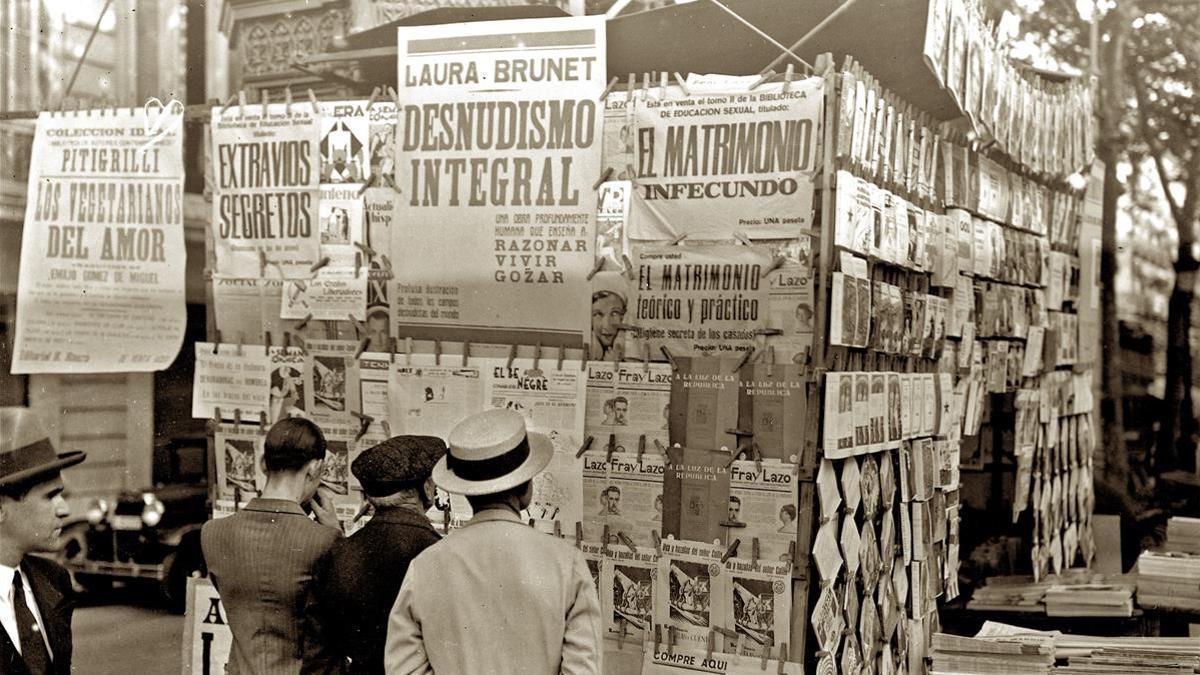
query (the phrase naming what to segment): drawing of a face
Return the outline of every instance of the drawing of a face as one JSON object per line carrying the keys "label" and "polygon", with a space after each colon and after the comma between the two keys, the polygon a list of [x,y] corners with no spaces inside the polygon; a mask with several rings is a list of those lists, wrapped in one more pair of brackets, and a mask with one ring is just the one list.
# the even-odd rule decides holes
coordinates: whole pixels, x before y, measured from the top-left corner
{"label": "drawing of a face", "polygon": [[614,420],[616,425],[627,425],[627,416],[629,404],[627,400],[622,397],[618,397],[614,402]]}
{"label": "drawing of a face", "polygon": [[740,514],[741,502],[739,498],[734,496],[729,497],[728,510],[728,522],[740,522]]}
{"label": "drawing of a face", "polygon": [[610,486],[604,493],[604,506],[608,515],[620,515],[620,490],[614,486]]}

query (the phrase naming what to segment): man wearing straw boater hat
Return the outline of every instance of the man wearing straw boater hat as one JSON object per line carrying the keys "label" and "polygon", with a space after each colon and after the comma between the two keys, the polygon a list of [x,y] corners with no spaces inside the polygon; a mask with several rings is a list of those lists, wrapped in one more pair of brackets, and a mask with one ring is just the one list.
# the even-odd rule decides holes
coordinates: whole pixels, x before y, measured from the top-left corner
{"label": "man wearing straw boater hat", "polygon": [[58,550],[58,536],[68,511],[60,471],[85,460],[85,453],[76,451],[59,455],[29,409],[0,407],[0,626],[0,673],[7,675],[68,675],[71,671],[72,639],[71,627],[74,605],[73,593],[68,573],[56,563],[31,553],[50,553]]}
{"label": "man wearing straw boater hat", "polygon": [[412,561],[390,615],[385,653],[386,670],[390,673],[596,673],[600,672],[601,617],[597,592],[582,553],[558,538],[538,532],[523,522],[520,514],[532,501],[532,478],[547,466],[555,450],[545,435],[527,432],[523,416],[510,410],[495,409],[469,416],[448,434],[449,452],[433,467],[433,482],[447,491],[465,495],[476,515],[463,527],[423,552]]}

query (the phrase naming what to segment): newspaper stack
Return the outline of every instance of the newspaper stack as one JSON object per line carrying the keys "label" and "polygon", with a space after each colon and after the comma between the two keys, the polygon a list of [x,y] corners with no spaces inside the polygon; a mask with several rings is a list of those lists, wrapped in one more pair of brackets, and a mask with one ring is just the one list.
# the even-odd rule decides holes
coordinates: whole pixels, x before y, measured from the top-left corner
{"label": "newspaper stack", "polygon": [[1173,552],[1146,551],[1140,555],[1137,565],[1137,591],[1139,604],[1144,607],[1164,607],[1200,611],[1200,554]]}
{"label": "newspaper stack", "polygon": [[1180,517],[1176,516],[1169,519],[1167,526],[1167,541],[1165,546],[1166,550],[1171,551],[1190,553],[1200,553],[1200,518]]}
{"label": "newspaper stack", "polygon": [[1074,585],[1054,585],[1046,590],[1043,600],[1047,615],[1064,617],[1085,616],[1132,617],[1134,585],[1130,584],[1076,584]]}
{"label": "newspaper stack", "polygon": [[938,667],[935,655],[932,673],[1042,673],[1046,672],[1088,675],[1146,675],[1191,674],[1200,669],[1200,641],[1194,638],[1108,637],[1063,634],[1057,631],[1037,631],[987,620],[972,641],[991,641],[1001,644],[1016,643],[1027,647],[1034,646],[1047,651],[1052,665],[1057,658],[1059,665],[1046,668],[1034,663],[1017,662],[1018,656],[1005,654],[1012,662],[1009,671],[981,670],[968,661],[960,669],[952,671]]}
{"label": "newspaper stack", "polygon": [[1028,612],[1044,612],[1043,597],[1050,584],[1046,582],[1034,582],[1031,576],[1017,576],[998,576],[988,578],[985,585],[976,589],[966,608],[973,610]]}
{"label": "newspaper stack", "polygon": [[1004,641],[956,636],[940,633],[933,635],[930,654],[930,675],[1033,675],[1037,673],[1049,673],[1054,664],[1055,659],[1052,641],[1048,639],[1013,641]]}

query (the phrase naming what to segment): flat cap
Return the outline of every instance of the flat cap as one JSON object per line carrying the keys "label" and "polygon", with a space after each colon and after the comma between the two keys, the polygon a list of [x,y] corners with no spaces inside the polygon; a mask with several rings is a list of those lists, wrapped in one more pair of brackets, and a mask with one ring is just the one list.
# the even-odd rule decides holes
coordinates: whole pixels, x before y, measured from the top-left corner
{"label": "flat cap", "polygon": [[387,439],[364,451],[352,463],[351,470],[362,486],[364,493],[370,496],[386,496],[403,489],[419,486],[429,477],[435,464],[446,452],[445,442],[440,438],[430,436],[402,435]]}

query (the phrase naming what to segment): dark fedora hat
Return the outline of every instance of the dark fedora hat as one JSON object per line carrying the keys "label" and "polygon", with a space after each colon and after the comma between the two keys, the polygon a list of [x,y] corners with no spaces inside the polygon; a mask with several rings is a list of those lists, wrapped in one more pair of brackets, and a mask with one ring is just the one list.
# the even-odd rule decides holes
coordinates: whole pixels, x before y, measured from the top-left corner
{"label": "dark fedora hat", "polygon": [[83,462],[87,455],[81,451],[72,451],[60,455],[56,451],[49,437],[41,427],[34,413],[29,408],[13,407],[0,408],[0,487],[26,482],[43,475],[54,474],[62,469]]}

